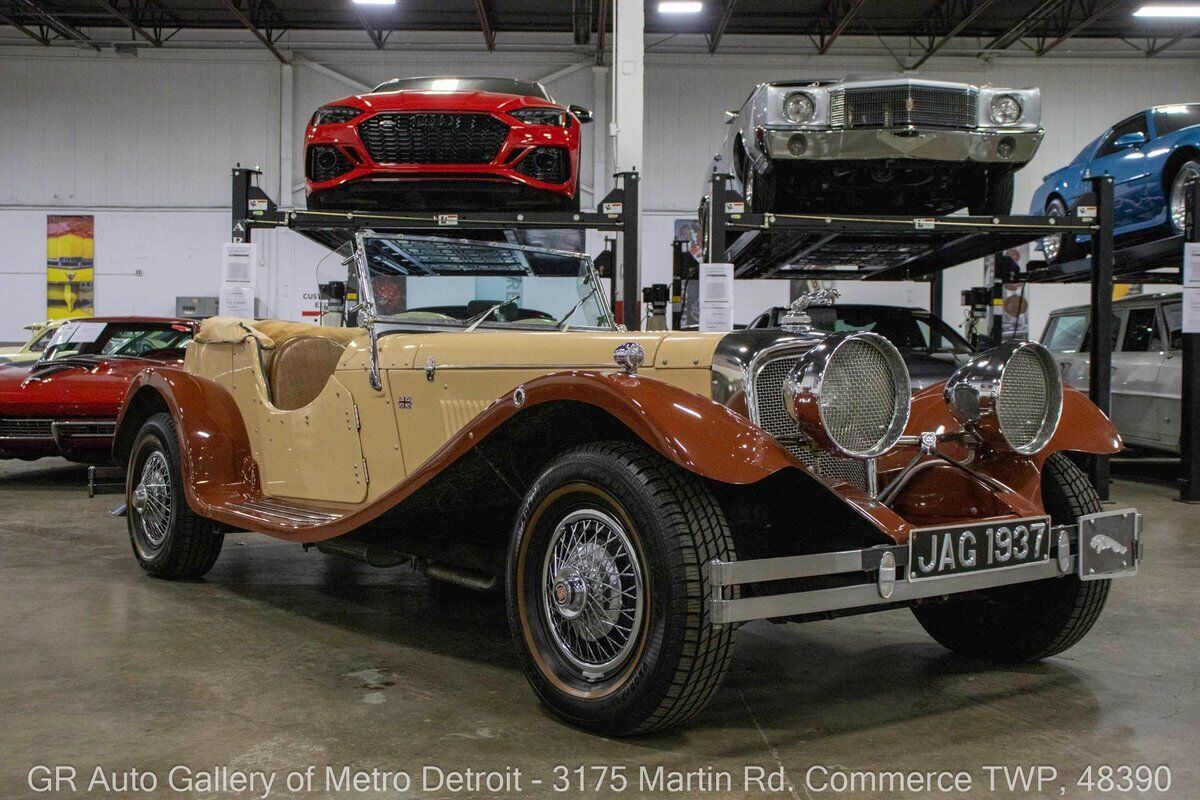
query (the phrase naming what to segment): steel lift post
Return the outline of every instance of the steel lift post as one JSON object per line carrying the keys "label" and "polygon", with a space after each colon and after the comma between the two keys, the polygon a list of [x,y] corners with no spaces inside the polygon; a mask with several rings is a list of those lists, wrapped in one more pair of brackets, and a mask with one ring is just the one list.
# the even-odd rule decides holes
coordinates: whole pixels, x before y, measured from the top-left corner
{"label": "steel lift post", "polygon": [[[1112,322],[1113,282],[1113,265],[1114,185],[1112,176],[1104,175],[1091,179],[1097,204],[1098,230],[1092,235],[1092,273],[1090,287],[1091,292],[1092,330],[1089,345],[1089,397],[1108,416],[1111,411],[1111,359],[1114,332]],[[1091,456],[1089,460],[1089,476],[1101,499],[1108,500],[1110,491],[1110,461],[1108,456]]]}
{"label": "steel lift post", "polygon": [[[1181,473],[1179,487],[1179,500],[1190,503],[1200,503],[1200,393],[1197,389],[1197,383],[1200,379],[1200,333],[1183,332],[1182,354],[1181,439],[1180,443],[1181,459]],[[1194,181],[1189,185],[1187,211],[1186,241],[1192,243],[1200,242],[1200,181]],[[1183,271],[1183,280],[1187,277],[1186,265]]]}

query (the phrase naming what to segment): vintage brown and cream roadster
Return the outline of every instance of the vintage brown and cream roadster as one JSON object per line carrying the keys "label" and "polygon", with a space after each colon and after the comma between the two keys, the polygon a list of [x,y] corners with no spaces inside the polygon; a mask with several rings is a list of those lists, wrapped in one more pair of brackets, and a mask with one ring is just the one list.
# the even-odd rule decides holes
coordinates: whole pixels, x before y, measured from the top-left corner
{"label": "vintage brown and cream roadster", "polygon": [[260,532],[381,567],[413,565],[435,579],[506,591],[512,633],[529,680],[542,701],[568,722],[606,734],[632,734],[680,724],[701,710],[722,684],[739,623],[759,619],[803,621],[908,606],[935,640],[958,653],[1005,662],[1053,656],[1078,642],[1097,621],[1113,578],[1137,571],[1141,517],[1132,510],[1102,511],[1097,495],[1066,453],[1114,453],[1122,443],[1109,421],[1078,391],[1063,388],[1053,361],[1039,344],[1008,344],[974,357],[948,381],[911,395],[905,364],[889,341],[868,332],[823,334],[807,329],[713,333],[625,333],[612,323],[598,276],[583,256],[538,249],[359,232],[347,262],[356,272],[357,328],[337,329],[274,321],[206,320],[180,367],[152,366],[137,377],[123,406],[114,450],[127,465],[128,527],[135,556],[147,573],[164,578],[195,579],[211,569],[229,529]]}

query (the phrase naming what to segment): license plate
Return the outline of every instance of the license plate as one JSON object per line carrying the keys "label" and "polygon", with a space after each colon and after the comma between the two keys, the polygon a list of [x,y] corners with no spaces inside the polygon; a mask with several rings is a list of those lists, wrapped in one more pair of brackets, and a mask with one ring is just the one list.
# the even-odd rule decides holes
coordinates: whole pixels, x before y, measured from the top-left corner
{"label": "license plate", "polygon": [[1049,561],[1050,555],[1050,523],[1048,517],[1031,518],[913,530],[909,538],[909,559],[908,580],[913,581],[933,579],[982,571],[1006,569]]}

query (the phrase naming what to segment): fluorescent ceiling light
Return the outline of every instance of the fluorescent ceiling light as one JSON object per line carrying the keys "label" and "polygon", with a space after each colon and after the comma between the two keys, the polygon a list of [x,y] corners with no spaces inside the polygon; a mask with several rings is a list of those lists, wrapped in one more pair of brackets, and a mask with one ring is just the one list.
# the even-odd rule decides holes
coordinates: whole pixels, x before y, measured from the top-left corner
{"label": "fluorescent ceiling light", "polygon": [[658,4],[658,11],[661,13],[700,13],[703,9],[703,3],[693,0],[664,0]]}
{"label": "fluorescent ceiling light", "polygon": [[354,4],[363,5],[393,6],[396,5],[396,0],[353,0]]}
{"label": "fluorescent ceiling light", "polygon": [[1161,18],[1200,18],[1200,5],[1152,5],[1148,4],[1134,11],[1133,16],[1138,17]]}

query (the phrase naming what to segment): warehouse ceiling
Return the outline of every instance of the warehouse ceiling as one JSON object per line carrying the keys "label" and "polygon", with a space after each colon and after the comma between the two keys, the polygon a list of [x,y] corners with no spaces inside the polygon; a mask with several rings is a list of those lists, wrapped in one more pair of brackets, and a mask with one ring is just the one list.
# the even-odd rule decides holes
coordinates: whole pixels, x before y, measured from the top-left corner
{"label": "warehouse ceiling", "polygon": [[[1144,3],[1138,0],[704,0],[701,12],[693,14],[663,14],[653,0],[646,3],[646,31],[650,35],[689,37],[715,53],[733,36],[800,37],[817,55],[834,52],[851,37],[906,41],[907,68],[914,68],[951,45],[968,40],[975,51],[1015,51],[1039,56],[1054,52],[1066,42],[1078,38],[1116,40],[1153,57],[1200,33],[1200,20],[1134,18],[1131,13]],[[509,33],[561,34],[573,37],[574,46],[603,52],[615,0],[399,0],[393,5],[368,5],[339,0],[0,0],[0,23],[45,46],[111,47],[114,27],[137,46],[169,46],[184,31],[234,30],[253,37],[283,60],[276,48],[287,33],[304,31],[360,32],[364,46],[385,49],[396,32],[475,32],[481,46],[491,50]]]}

